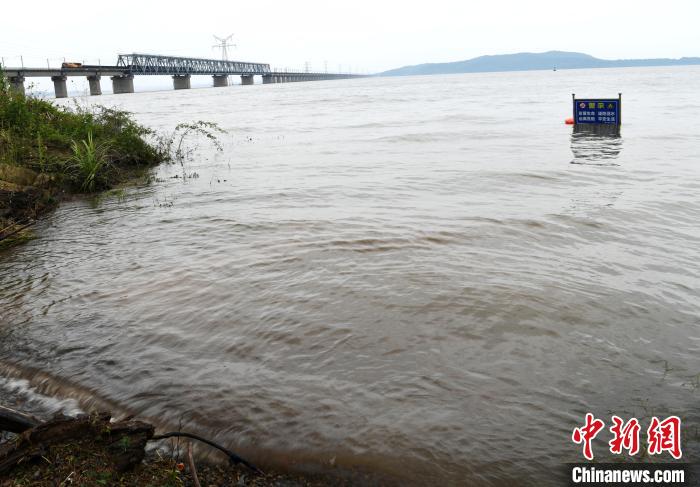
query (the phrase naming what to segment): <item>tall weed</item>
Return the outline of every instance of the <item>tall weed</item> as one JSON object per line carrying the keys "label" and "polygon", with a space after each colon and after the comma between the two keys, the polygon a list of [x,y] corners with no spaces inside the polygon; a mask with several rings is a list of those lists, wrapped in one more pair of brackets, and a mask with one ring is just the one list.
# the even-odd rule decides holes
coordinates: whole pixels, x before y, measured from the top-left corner
{"label": "tall weed", "polygon": [[110,148],[110,144],[106,142],[98,143],[95,142],[92,132],[88,132],[87,138],[79,142],[72,141],[71,146],[73,154],[70,160],[81,181],[80,190],[87,192],[93,192],[106,186],[106,180],[105,172],[108,165],[108,155]]}

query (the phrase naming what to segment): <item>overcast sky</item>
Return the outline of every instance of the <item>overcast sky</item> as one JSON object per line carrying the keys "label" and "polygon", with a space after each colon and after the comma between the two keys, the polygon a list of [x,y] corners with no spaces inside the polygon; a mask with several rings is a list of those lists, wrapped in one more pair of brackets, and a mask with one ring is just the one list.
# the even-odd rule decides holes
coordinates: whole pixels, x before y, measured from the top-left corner
{"label": "overcast sky", "polygon": [[236,47],[229,58],[270,63],[274,67],[302,67],[307,60],[313,69],[321,70],[327,61],[329,70],[346,69],[375,72],[410,64],[463,60],[480,55],[529,51],[564,50],[584,52],[603,58],[628,58],[700,56],[700,0],[588,0],[582,3],[569,0],[406,1],[359,0],[338,2],[319,0],[272,1],[268,0],[229,1],[76,0],[3,2],[0,35],[0,54],[8,66],[19,64],[19,55],[23,55],[25,66],[61,63],[62,59],[113,64],[117,53],[138,52],[220,58],[220,51],[213,49],[213,33],[223,37],[234,32]]}

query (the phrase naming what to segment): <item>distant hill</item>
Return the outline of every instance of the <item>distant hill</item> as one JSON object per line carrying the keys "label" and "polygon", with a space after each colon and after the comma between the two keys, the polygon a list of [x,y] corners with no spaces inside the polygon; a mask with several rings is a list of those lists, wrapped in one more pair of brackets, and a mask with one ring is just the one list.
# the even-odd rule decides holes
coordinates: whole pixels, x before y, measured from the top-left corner
{"label": "distant hill", "polygon": [[686,57],[678,59],[671,59],[665,58],[653,59],[605,60],[581,53],[557,51],[550,51],[542,53],[524,53],[480,56],[469,60],[445,63],[429,63],[403,67],[383,72],[381,76],[395,76],[462,73],[538,70],[597,68],[628,67],[693,65],[700,65],[700,57]]}

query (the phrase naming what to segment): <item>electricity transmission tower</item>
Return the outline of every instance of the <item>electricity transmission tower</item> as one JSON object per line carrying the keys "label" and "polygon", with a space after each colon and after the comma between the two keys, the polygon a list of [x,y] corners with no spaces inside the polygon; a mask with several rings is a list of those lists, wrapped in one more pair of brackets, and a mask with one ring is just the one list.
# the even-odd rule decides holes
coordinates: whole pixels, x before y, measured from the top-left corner
{"label": "electricity transmission tower", "polygon": [[[234,34],[230,34],[228,37],[222,38],[215,35],[213,36],[218,43],[211,47],[221,49],[222,61],[228,61],[228,47],[237,47],[236,44],[230,43],[228,42],[233,38]],[[230,81],[230,77],[227,76],[227,83],[231,82]]]}
{"label": "electricity transmission tower", "polygon": [[237,47],[236,44],[230,43],[228,42],[233,38],[234,34],[232,34],[225,38],[222,38],[215,35],[213,36],[218,43],[211,47],[221,49],[222,60],[227,62],[228,58],[228,47]]}

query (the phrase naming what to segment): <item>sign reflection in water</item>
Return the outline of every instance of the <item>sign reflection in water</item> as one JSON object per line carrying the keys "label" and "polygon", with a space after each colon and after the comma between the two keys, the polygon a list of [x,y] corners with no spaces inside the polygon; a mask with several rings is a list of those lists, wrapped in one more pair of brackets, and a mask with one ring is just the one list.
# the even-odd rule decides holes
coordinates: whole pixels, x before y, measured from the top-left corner
{"label": "sign reflection in water", "polygon": [[619,127],[614,125],[578,125],[574,127],[571,137],[571,147],[574,157],[570,164],[605,165],[619,165],[616,161],[619,156],[622,149],[623,141]]}

